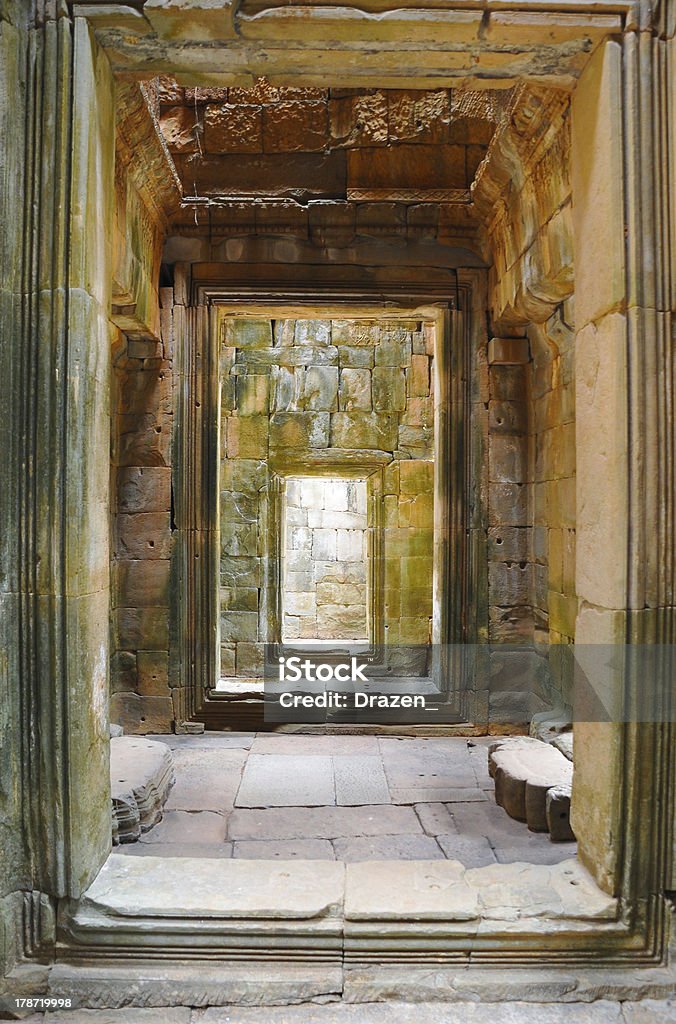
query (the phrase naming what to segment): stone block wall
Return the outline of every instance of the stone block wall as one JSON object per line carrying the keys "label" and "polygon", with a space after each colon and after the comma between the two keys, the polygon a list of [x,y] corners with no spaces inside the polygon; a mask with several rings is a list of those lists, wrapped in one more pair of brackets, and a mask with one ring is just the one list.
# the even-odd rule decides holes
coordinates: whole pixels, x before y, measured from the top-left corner
{"label": "stone block wall", "polygon": [[285,525],[286,537],[283,578],[283,639],[335,639],[368,640],[367,593],[367,487],[365,479],[305,478],[287,480],[285,498]]}
{"label": "stone block wall", "polygon": [[531,408],[530,441],[533,483],[533,524],[532,537],[534,633],[536,641],[544,643],[568,643],[574,640],[578,604],[575,585],[576,487],[574,340],[572,328],[572,301],[569,301],[540,328],[533,327],[529,331],[533,360],[531,366]]}
{"label": "stone block wall", "polygon": [[275,572],[282,517],[275,481],[286,476],[335,476],[342,464],[367,466],[367,472],[379,472],[383,572],[381,612],[385,643],[428,643],[432,611],[434,421],[433,400],[433,329],[416,321],[265,320],[225,318],[221,330],[222,455],[221,470],[221,671],[224,676],[249,676],[261,671],[263,642],[275,639]]}
{"label": "stone block wall", "polygon": [[[517,91],[513,110],[497,130],[473,188],[489,270],[489,303],[493,331],[509,339],[527,335],[528,343],[523,361],[490,366],[488,535],[489,637],[497,643],[568,643],[574,641],[577,604],[575,573],[576,483],[575,403],[574,399],[572,198],[569,171],[570,133],[570,103],[565,94],[528,85]],[[533,714],[568,701],[570,681],[564,677],[561,659],[550,657],[548,672],[537,654],[526,667],[516,652],[503,651],[494,662],[491,680],[490,721],[527,724]]]}
{"label": "stone block wall", "polygon": [[172,548],[171,499],[171,462],[173,403],[171,312],[173,290],[163,288],[162,341],[129,340],[119,333],[115,350],[113,400],[113,491],[117,500],[113,518],[113,592],[111,694],[111,721],[121,724],[127,733],[170,732],[174,714],[169,683],[169,639],[170,563]]}

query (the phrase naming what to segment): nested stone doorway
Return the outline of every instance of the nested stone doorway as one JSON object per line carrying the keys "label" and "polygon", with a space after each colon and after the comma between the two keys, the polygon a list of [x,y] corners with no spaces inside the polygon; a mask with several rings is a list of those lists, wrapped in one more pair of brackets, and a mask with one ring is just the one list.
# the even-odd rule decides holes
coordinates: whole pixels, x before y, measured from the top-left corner
{"label": "nested stone doorway", "polygon": [[235,313],[223,311],[216,331],[220,427],[218,528],[220,693],[243,680],[263,680],[265,645],[306,641],[367,641],[373,645],[426,645],[441,641],[444,622],[433,614],[433,596],[446,588],[444,550],[448,547],[448,517],[435,516],[435,507],[445,499],[434,491],[447,486],[447,474],[434,474],[437,450],[447,450],[444,388],[436,376],[437,348],[450,342],[439,336],[439,310],[406,315],[342,317],[308,309],[307,318],[267,315],[241,308]]}

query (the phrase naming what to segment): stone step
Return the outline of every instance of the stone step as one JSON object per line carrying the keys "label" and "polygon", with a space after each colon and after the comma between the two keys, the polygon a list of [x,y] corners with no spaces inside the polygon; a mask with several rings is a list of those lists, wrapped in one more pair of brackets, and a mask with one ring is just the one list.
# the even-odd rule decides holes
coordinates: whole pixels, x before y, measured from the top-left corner
{"label": "stone step", "polygon": [[135,842],[162,818],[163,808],[174,780],[173,761],[171,750],[167,744],[135,736],[112,737],[110,742],[111,804],[113,845]]}
{"label": "stone step", "polygon": [[[573,764],[560,751],[550,744],[533,738],[519,737],[494,743],[489,749],[489,771],[495,782],[496,802],[505,809],[510,816],[518,820],[527,822],[529,828],[534,831],[549,831],[553,839],[560,840],[564,834],[567,841],[572,837],[568,820],[559,816],[569,808],[569,798],[572,782]],[[563,793],[559,793],[552,806],[552,817],[547,817],[547,797],[550,789],[567,790],[568,802],[566,807]],[[551,831],[550,820],[555,823],[554,835]]]}

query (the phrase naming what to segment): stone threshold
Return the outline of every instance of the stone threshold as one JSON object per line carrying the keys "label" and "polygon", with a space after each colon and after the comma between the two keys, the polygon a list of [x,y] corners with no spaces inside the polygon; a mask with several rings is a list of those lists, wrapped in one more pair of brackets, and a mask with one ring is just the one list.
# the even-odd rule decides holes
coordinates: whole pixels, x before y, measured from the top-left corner
{"label": "stone threshold", "polygon": [[457,861],[374,861],[354,863],[323,861],[238,860],[197,858],[128,857],[113,853],[81,900],[60,908],[58,957],[74,961],[92,956],[207,956],[214,959],[253,958],[327,963],[460,960],[509,952],[510,963],[529,962],[552,949],[558,957],[594,951],[600,941],[606,950],[622,947],[629,933],[618,919],[618,902],[599,890],[586,870],[574,859],[550,866],[514,863],[467,869]]}
{"label": "stone threshold", "polygon": [[[337,1011],[336,1019],[329,1013],[327,1024],[340,1020],[366,1024],[370,1011],[381,1011],[375,1019],[390,1022],[401,1019],[391,1012],[399,1000],[407,1007],[401,1021],[419,1020],[458,1024],[462,1021],[510,1021],[527,1023],[565,1021],[574,1024],[611,1024],[610,1001],[667,1000],[664,1017],[655,1016],[655,1024],[671,1019],[676,978],[673,967],[562,967],[544,964],[527,968],[478,968],[469,964],[421,966],[411,965],[357,967],[323,964],[267,963],[253,958],[245,963],[215,964],[203,958],[180,964],[137,957],[122,964],[103,963],[39,965],[18,966],[0,987],[11,997],[41,993],[51,998],[71,998],[82,1011],[161,1007],[154,1021],[170,1024],[177,1007],[265,1007],[270,1009],[264,1020],[273,1021],[276,1006],[280,1022],[292,1023],[291,1006],[309,1013],[312,1024],[319,1024],[331,1006]],[[522,1018],[518,1012],[532,1006],[533,1016]],[[654,1020],[651,1016],[637,1014],[636,1023]],[[141,1014],[121,1018],[140,1023]],[[262,1020],[259,1009],[250,1020]],[[152,1009],[142,1011],[150,1017]]]}

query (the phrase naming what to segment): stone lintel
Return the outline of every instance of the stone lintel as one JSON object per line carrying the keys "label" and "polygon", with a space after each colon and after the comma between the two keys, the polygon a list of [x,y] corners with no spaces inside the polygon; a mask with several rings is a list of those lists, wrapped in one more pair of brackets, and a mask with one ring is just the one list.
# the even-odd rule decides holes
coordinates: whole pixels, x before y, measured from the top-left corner
{"label": "stone lintel", "polygon": [[[114,71],[133,75],[170,73],[194,86],[246,86],[262,75],[279,83],[324,87],[328,79],[335,88],[372,84],[380,88],[429,88],[460,84],[474,88],[509,87],[522,78],[524,57],[529,61],[531,74],[548,83],[571,89],[588,59],[588,54],[604,38],[621,32],[620,4],[578,2],[574,10],[556,11],[528,3],[505,10],[501,4],[491,4],[487,12],[453,8],[378,10],[343,8],[277,6],[249,13],[230,0],[145,0],[142,19],[132,19],[127,5],[118,5],[128,33],[124,37],[115,21],[115,5],[105,5],[106,16],[92,16],[92,24],[101,45],[108,51]],[[407,77],[402,81],[401,67],[407,67]],[[146,32],[149,22],[155,32]]]}
{"label": "stone lintel", "polygon": [[234,17],[240,0],[146,0],[142,11],[162,40],[175,40],[179,43],[188,38],[196,41],[205,42],[232,39],[236,36]]}

